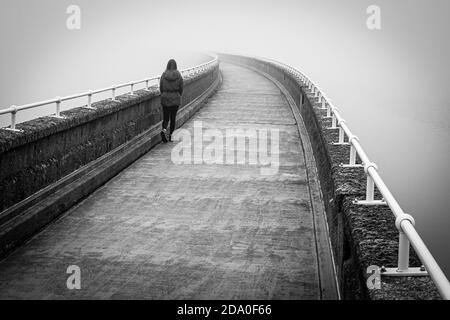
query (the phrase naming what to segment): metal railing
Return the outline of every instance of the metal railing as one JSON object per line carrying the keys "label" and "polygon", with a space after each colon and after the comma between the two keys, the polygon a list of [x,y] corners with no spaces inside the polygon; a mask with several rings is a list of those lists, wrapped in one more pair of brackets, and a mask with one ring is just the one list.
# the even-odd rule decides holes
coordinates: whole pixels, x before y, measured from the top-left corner
{"label": "metal railing", "polygon": [[[323,118],[331,118],[331,126],[326,129],[335,130],[339,130],[338,141],[333,143],[336,145],[350,145],[349,158],[349,163],[340,165],[343,167],[352,168],[363,167],[367,179],[366,186],[366,194],[364,200],[354,200],[352,204],[361,205],[388,205],[395,217],[395,226],[399,232],[398,257],[398,263],[397,268],[389,268],[381,267],[381,275],[388,276],[418,276],[429,275],[435,284],[442,298],[450,301],[450,283],[414,227],[415,223],[414,218],[410,215],[404,212],[395,198],[388,188],[379,174],[377,165],[371,161],[361,145],[357,136],[352,133],[339,111],[333,104],[320,87],[315,84],[310,78],[303,73],[292,67],[273,60],[256,57],[256,59],[270,62],[283,67],[293,76],[298,78],[308,89],[320,105],[320,109],[327,111]],[[410,244],[412,245],[420,260],[424,265],[419,268],[415,268],[409,267],[409,254]],[[375,201],[375,194],[374,189],[376,185],[383,198]],[[357,163],[357,156],[359,156],[361,163]]]}
{"label": "metal railing", "polygon": [[[90,90],[86,92],[63,97],[56,97],[53,99],[18,106],[14,105],[8,108],[0,110],[0,115],[9,114],[11,115],[10,127],[1,128],[1,129],[16,132],[22,132],[22,130],[16,128],[16,117],[18,112],[21,111],[47,105],[51,104],[55,104],[55,114],[51,115],[53,117],[60,118],[64,118],[61,114],[61,104],[62,102],[79,98],[87,97],[87,104],[83,108],[94,109],[92,106],[93,101],[92,99],[94,95],[110,91],[111,93],[111,101],[117,101],[116,96],[116,90],[119,89],[129,87],[129,95],[135,95],[135,85],[145,84],[144,90],[149,91],[151,81],[159,81],[160,75],[148,78],[130,82],[92,91]],[[195,75],[203,72],[208,69],[213,68],[218,62],[218,57],[214,55],[213,59],[205,63],[189,68],[181,70],[182,75],[185,76]]]}

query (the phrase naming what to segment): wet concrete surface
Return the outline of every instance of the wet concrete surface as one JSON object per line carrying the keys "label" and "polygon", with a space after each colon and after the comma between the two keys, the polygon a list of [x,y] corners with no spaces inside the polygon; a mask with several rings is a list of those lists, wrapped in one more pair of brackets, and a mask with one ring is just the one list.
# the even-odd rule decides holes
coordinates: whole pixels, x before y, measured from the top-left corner
{"label": "wet concrete surface", "polygon": [[[201,121],[204,129],[213,128],[225,133],[225,129],[278,129],[280,133],[279,170],[275,175],[261,175],[260,165],[242,164],[174,164],[171,159],[171,152],[181,138],[175,134],[174,143],[160,144],[18,249],[0,263],[0,299],[289,299],[320,299],[320,284],[313,217],[304,157],[297,125],[285,98],[272,82],[251,70],[232,65],[222,64],[223,83],[218,91],[197,114],[182,127],[193,133],[194,121]],[[81,271],[81,290],[69,290],[65,284],[69,276],[66,272],[69,265],[78,265]]]}

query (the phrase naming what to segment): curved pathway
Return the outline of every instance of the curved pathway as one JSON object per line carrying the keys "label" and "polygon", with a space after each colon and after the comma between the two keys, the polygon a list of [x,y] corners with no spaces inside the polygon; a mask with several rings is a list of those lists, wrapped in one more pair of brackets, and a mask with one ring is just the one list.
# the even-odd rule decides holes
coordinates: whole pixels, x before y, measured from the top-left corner
{"label": "curved pathway", "polygon": [[[41,232],[27,243],[0,262],[0,298],[51,299],[76,299],[80,298],[117,299],[314,299],[333,297],[328,289],[334,286],[328,279],[321,277],[322,262],[319,258],[317,243],[327,239],[316,239],[315,213],[311,201],[321,195],[312,195],[308,183],[307,168],[297,124],[286,99],[275,84],[254,71],[233,65],[222,64],[223,84],[196,115],[182,127],[193,133],[194,121],[202,121],[203,130],[212,128],[224,133],[226,129],[279,130],[279,169],[274,175],[261,175],[260,166],[248,164],[175,164],[171,161],[171,151],[177,143],[160,144]],[[81,290],[68,290],[66,284],[69,275],[65,272],[70,265],[80,266],[81,274]]]}

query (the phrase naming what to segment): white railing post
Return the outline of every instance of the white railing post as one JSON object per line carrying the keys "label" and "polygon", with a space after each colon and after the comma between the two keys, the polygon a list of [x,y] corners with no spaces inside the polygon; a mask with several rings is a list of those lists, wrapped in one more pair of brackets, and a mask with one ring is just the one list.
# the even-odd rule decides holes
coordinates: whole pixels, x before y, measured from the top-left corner
{"label": "white railing post", "polygon": [[322,95],[322,104],[321,108],[322,110],[326,110],[327,109],[326,105],[326,101],[324,97]]}
{"label": "white railing post", "polygon": [[87,96],[88,96],[88,101],[87,108],[92,109],[92,90],[90,90]]}
{"label": "white railing post", "polygon": [[332,122],[331,127],[327,128],[330,129],[335,129],[339,128],[337,126],[337,119],[335,114],[333,112],[332,115]]}
{"label": "white railing post", "polygon": [[116,86],[113,86],[112,89],[112,101],[117,101],[116,98]]}
{"label": "white railing post", "polygon": [[344,144],[344,140],[345,136],[344,135],[344,131],[342,127],[339,127],[339,139],[338,143],[340,144]]}
{"label": "white railing post", "polygon": [[55,116],[59,118],[60,116],[61,118],[60,114],[61,97],[60,99],[60,97],[56,97],[56,111]]}
{"label": "white railing post", "polygon": [[357,159],[357,152],[355,144],[358,143],[359,145],[359,137],[353,135],[349,137],[349,142],[351,146],[350,153],[350,157],[349,166],[352,167],[363,167],[363,164],[358,164],[356,163]]}
{"label": "white railing post", "polygon": [[349,145],[350,143],[350,148],[349,163],[347,164],[342,164],[339,166],[344,167],[351,168],[356,167],[360,167],[363,165],[361,164],[356,164],[357,155],[357,151],[354,145],[354,143],[359,142],[359,138],[356,136],[352,135],[348,137]]}
{"label": "white railing post", "polygon": [[149,91],[149,80],[146,80],[145,84],[146,82],[146,89],[144,90]]}
{"label": "white railing post", "polygon": [[402,229],[402,225],[403,221],[408,220],[414,227],[415,223],[414,218],[408,214],[401,214],[396,218],[395,225],[399,233],[398,261],[398,265],[397,272],[407,272],[409,269],[409,260],[410,242],[408,238]]}
{"label": "white railing post", "polygon": [[8,128],[1,128],[8,131],[17,132],[23,132],[23,130],[17,129],[16,126],[16,119],[17,113],[19,110],[17,106],[16,105],[12,105],[10,108],[10,112],[11,116],[10,121],[10,127]]}
{"label": "white railing post", "polygon": [[367,173],[366,178],[367,178],[366,189],[366,201],[368,202],[372,202],[374,199],[374,183],[373,178],[369,175]]}
{"label": "white railing post", "polygon": [[134,83],[131,83],[130,86],[130,95],[134,95]]}
{"label": "white railing post", "polygon": [[12,111],[11,112],[11,130],[17,130],[16,127],[16,118],[17,110],[17,106],[13,105],[14,106],[11,106]]}
{"label": "white railing post", "polygon": [[407,223],[411,225],[414,229],[415,224],[415,220],[412,216],[408,214],[403,213],[396,217],[395,225],[399,233],[398,256],[398,261],[397,268],[383,268],[382,274],[386,276],[427,276],[428,273],[424,266],[412,268],[409,267],[410,249],[410,241],[407,236],[403,229],[402,224]]}
{"label": "white railing post", "polygon": [[385,199],[379,200],[375,200],[375,195],[374,197],[375,189],[375,184],[373,179],[369,171],[371,169],[378,170],[378,168],[376,164],[372,162],[369,162],[364,164],[364,171],[366,175],[367,182],[366,183],[366,199],[364,200],[354,200],[353,202],[354,204],[363,205],[384,205],[388,204],[383,200]]}
{"label": "white railing post", "polygon": [[340,120],[338,123],[339,135],[338,142],[334,142],[331,144],[336,145],[347,145],[350,143],[346,142],[345,141],[345,132],[342,126],[342,125],[347,122],[344,120]]}
{"label": "white railing post", "polygon": [[398,262],[398,272],[404,272],[408,270],[409,268],[409,257],[410,243],[407,237],[404,232],[401,230],[399,232],[399,241]]}
{"label": "white railing post", "polygon": [[356,150],[352,143],[351,145],[350,151],[349,164],[350,166],[354,166],[356,163]]}

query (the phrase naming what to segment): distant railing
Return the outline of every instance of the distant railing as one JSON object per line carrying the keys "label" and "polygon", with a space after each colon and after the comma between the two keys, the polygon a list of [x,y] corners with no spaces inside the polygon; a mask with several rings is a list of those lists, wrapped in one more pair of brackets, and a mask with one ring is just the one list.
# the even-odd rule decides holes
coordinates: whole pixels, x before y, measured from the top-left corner
{"label": "distant railing", "polygon": [[[9,114],[11,115],[10,127],[2,128],[1,129],[17,132],[21,132],[23,131],[16,128],[16,116],[19,111],[30,109],[51,104],[55,104],[55,114],[51,115],[53,117],[60,118],[64,118],[61,114],[61,104],[62,102],[79,98],[87,97],[87,105],[83,106],[84,108],[93,109],[92,104],[93,103],[92,99],[95,94],[111,91],[111,100],[116,102],[116,90],[123,88],[130,87],[129,95],[134,95],[135,86],[141,84],[145,84],[144,90],[149,90],[150,81],[159,81],[160,76],[154,76],[146,79],[130,82],[105,88],[92,91],[92,90],[86,92],[63,97],[57,97],[53,99],[17,106],[14,105],[6,109],[0,110],[0,115]],[[215,66],[218,62],[218,57],[214,56],[212,60],[202,64],[189,68],[181,70],[183,76],[200,73]]]}
{"label": "distant railing", "polygon": [[[360,144],[357,136],[353,135],[339,111],[325,94],[308,76],[292,67],[273,60],[256,57],[254,58],[258,60],[268,61],[274,64],[279,65],[288,70],[291,75],[298,78],[303,83],[319,102],[322,110],[326,110],[325,118],[331,119],[331,126],[326,129],[335,130],[339,130],[338,142],[332,143],[336,145],[350,145],[349,163],[340,166],[350,168],[363,167],[367,178],[366,187],[366,195],[364,200],[358,200],[356,199],[352,202],[357,205],[388,205],[396,218],[395,225],[399,232],[399,237],[398,264],[397,268],[389,268],[381,267],[381,275],[388,276],[415,276],[430,275],[443,299],[450,300],[450,283],[414,227],[415,223],[414,218],[410,215],[404,212],[388,188],[379,174],[377,165],[371,161]],[[413,268],[409,267],[409,255],[410,243],[414,247],[415,251],[424,266],[417,268]],[[380,200],[375,200],[374,191],[376,185],[383,198]],[[358,155],[362,163],[356,163]]]}

